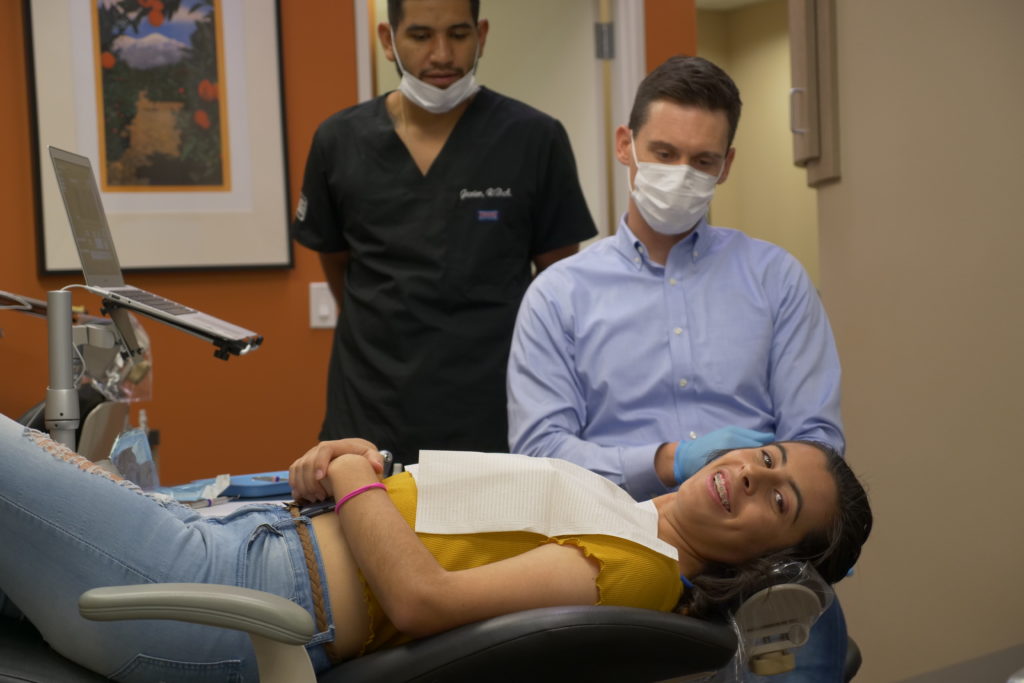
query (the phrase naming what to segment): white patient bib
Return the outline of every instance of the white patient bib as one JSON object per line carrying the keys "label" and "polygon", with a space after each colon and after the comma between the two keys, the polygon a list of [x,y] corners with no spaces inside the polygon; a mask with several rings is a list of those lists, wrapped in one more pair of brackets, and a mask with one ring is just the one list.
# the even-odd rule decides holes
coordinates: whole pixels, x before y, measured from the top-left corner
{"label": "white patient bib", "polygon": [[419,464],[407,467],[417,485],[416,532],[452,534],[511,531],[528,531],[550,536],[586,534],[602,534],[629,540],[674,559],[679,559],[676,548],[658,538],[658,514],[652,501],[637,503],[623,490],[602,476],[563,460],[516,455],[459,451],[421,451]]}

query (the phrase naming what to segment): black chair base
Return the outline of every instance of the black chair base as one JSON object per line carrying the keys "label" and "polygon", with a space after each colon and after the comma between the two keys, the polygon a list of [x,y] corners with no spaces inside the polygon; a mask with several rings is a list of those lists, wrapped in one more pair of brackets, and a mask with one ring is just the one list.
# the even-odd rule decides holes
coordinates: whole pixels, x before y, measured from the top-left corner
{"label": "black chair base", "polygon": [[490,683],[560,683],[583,679],[592,683],[636,683],[660,681],[696,673],[713,672],[727,665],[736,648],[736,636],[728,626],[666,613],[623,607],[567,607],[538,609],[498,617],[347,662],[320,676],[320,683],[368,683],[382,681],[437,682],[486,680]]}
{"label": "black chair base", "polygon": [[[596,683],[651,683],[698,672],[712,672],[728,664],[737,642],[729,626],[674,615],[626,607],[566,607],[532,610],[491,619],[346,662],[318,676],[319,683],[439,682],[480,681],[498,682],[561,683],[570,680],[586,680]],[[101,683],[108,680],[67,660],[48,647],[29,622],[0,618],[0,683]]]}
{"label": "black chair base", "polygon": [[37,630],[28,621],[0,618],[0,683],[104,683],[108,680],[66,659],[54,651],[45,643]]}
{"label": "black chair base", "polygon": [[858,646],[852,638],[848,638],[847,645],[847,651],[844,666],[844,682],[849,683],[859,670],[862,663],[862,656]]}

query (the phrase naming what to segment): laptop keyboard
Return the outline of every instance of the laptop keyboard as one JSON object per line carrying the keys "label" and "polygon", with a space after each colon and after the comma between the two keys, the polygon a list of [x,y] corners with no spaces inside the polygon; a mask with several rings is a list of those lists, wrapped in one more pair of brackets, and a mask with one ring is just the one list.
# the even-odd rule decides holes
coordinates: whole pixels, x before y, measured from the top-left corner
{"label": "laptop keyboard", "polygon": [[141,304],[147,305],[172,315],[181,315],[195,313],[196,311],[183,305],[146,291],[130,287],[122,287],[115,290],[117,293],[134,300]]}

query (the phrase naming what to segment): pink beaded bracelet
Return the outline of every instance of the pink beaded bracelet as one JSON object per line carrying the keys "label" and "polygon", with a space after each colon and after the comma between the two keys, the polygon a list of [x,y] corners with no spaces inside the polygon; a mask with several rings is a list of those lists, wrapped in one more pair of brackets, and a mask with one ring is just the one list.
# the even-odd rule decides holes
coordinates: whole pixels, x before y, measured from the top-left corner
{"label": "pink beaded bracelet", "polygon": [[369,490],[377,488],[387,490],[385,484],[377,482],[356,489],[350,492],[337,501],[334,511],[337,514],[342,506],[348,501],[356,496]]}

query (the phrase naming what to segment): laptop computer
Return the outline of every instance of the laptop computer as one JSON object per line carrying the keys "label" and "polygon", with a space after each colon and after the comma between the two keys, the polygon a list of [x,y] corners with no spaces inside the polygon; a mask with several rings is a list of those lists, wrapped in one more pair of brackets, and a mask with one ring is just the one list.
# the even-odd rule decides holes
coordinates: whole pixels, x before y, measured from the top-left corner
{"label": "laptop computer", "polygon": [[109,303],[132,310],[213,342],[220,350],[216,355],[225,359],[228,353],[241,355],[256,349],[264,339],[255,332],[232,324],[147,291],[126,285],[117,256],[94,173],[89,158],[50,146],[49,152],[86,281],[85,289],[101,296]]}

